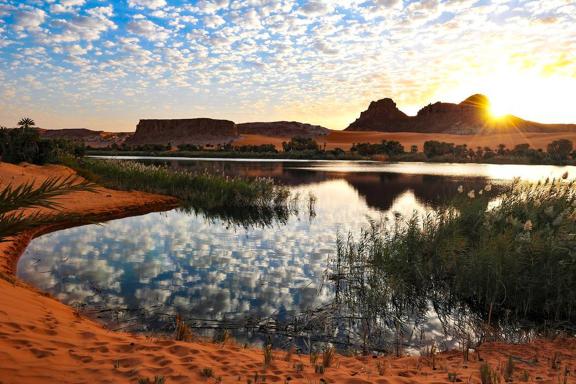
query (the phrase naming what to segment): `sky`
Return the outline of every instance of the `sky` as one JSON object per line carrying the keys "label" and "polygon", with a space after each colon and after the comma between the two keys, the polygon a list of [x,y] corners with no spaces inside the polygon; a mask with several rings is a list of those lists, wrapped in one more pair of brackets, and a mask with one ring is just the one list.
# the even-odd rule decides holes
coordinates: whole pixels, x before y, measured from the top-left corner
{"label": "sky", "polygon": [[343,130],[372,101],[391,96],[405,113],[414,114],[424,105],[437,101],[459,102],[475,92],[489,95],[496,114],[510,113],[539,122],[576,122],[576,3],[572,0],[511,1],[497,0],[209,0],[0,0],[0,125],[13,126],[23,116],[31,117],[43,128],[87,128],[112,131],[133,131],[140,118],[227,118],[236,122],[295,120]]}

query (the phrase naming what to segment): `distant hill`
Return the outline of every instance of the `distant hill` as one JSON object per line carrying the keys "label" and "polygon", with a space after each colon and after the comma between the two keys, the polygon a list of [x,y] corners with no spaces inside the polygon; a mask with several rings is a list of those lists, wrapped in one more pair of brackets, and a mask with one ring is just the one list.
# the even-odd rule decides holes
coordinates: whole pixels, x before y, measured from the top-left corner
{"label": "distant hill", "polygon": [[279,121],[274,122],[257,122],[237,124],[238,128],[240,134],[258,135],[274,137],[307,137],[312,138],[327,135],[330,131],[329,129],[321,126],[297,122]]}
{"label": "distant hill", "polygon": [[112,132],[96,131],[83,128],[57,129],[47,129],[37,128],[41,136],[48,139],[65,139],[79,141],[83,142],[87,146],[94,148],[106,148],[111,146],[114,144],[121,145],[134,133],[124,132]]}
{"label": "distant hill", "polygon": [[140,120],[133,136],[125,142],[129,145],[158,144],[168,145],[194,144],[206,145],[209,144],[225,144],[233,141],[239,136],[237,127],[234,122],[227,120],[220,120],[205,118],[195,118],[193,119],[168,119]]}
{"label": "distant hill", "polygon": [[346,128],[346,131],[414,132],[425,133],[441,133],[466,135],[471,134],[494,133],[506,131],[521,132],[545,132],[576,131],[576,124],[545,124],[529,121],[510,115],[497,119],[490,118],[489,111],[490,102],[486,96],[476,93],[458,104],[438,102],[430,104],[419,110],[416,116],[409,116],[397,108],[396,104],[392,99],[387,98],[371,102],[367,110],[361,113],[360,117]]}

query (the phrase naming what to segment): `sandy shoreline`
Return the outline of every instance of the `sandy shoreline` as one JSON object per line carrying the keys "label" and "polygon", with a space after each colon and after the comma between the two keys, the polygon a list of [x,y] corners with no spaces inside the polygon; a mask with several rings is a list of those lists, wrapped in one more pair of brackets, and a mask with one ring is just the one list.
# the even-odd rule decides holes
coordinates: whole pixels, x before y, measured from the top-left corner
{"label": "sandy shoreline", "polygon": [[[527,143],[533,148],[546,150],[547,145],[554,140],[565,139],[576,141],[576,132],[529,133],[517,132],[509,132],[473,135],[465,135],[434,133],[395,132],[359,131],[331,131],[327,136],[321,136],[316,139],[320,146],[328,150],[339,148],[349,151],[354,143],[379,143],[385,140],[399,141],[404,147],[406,151],[410,151],[412,145],[416,145],[421,152],[424,142],[431,140],[443,141],[453,143],[457,145],[465,144],[474,151],[478,147],[488,147],[496,149],[499,144],[505,144],[507,148],[512,149],[515,145]],[[234,145],[252,145],[273,144],[277,149],[282,150],[282,142],[289,141],[290,137],[271,137],[260,135],[243,134],[235,141]]]}
{"label": "sandy shoreline", "polygon": [[[486,343],[479,348],[478,353],[470,352],[470,361],[464,362],[462,352],[454,351],[437,354],[434,365],[430,357],[351,357],[337,356],[331,366],[322,374],[317,374],[308,356],[289,355],[283,351],[274,351],[274,359],[270,367],[264,368],[263,351],[253,348],[244,348],[236,344],[218,345],[201,341],[181,342],[108,331],[98,324],[81,316],[71,308],[18,280],[15,276],[16,263],[31,239],[45,233],[77,224],[73,223],[63,223],[22,234],[10,242],[0,244],[0,383],[135,383],[139,377],[165,376],[166,383],[226,382],[231,383],[265,382],[294,383],[354,383],[445,383],[453,372],[461,382],[479,383],[479,367],[486,360],[495,371],[501,371],[511,355],[515,363],[514,382],[528,377],[530,382],[563,383],[565,373],[569,372],[566,383],[575,383],[576,355],[576,339],[558,339],[554,341],[537,340],[529,344],[513,345],[498,343]],[[65,212],[82,214],[89,221],[107,220],[167,209],[176,206],[174,198],[144,193],[114,191],[102,188],[97,194],[85,192],[70,195],[61,200]],[[48,177],[70,175],[72,170],[59,166],[17,166],[0,163],[0,185],[15,184],[33,179],[40,181]],[[207,377],[208,369],[212,369],[212,377]]]}

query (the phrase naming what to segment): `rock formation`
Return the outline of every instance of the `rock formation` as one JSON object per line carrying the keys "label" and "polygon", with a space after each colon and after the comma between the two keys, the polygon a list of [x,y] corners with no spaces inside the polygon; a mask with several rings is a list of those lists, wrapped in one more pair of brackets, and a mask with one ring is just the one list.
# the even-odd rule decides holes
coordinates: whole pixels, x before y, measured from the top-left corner
{"label": "rock formation", "polygon": [[359,131],[391,131],[396,126],[409,118],[407,115],[398,109],[395,102],[391,98],[386,98],[378,101],[371,102],[368,109],[361,113],[360,117],[349,126],[346,130]]}
{"label": "rock formation", "polygon": [[330,131],[329,129],[319,126],[297,122],[279,121],[277,122],[258,122],[237,124],[238,128],[240,134],[251,134],[276,137],[307,137],[312,138],[327,135]]}
{"label": "rock formation", "polygon": [[438,102],[430,104],[419,110],[416,116],[408,116],[398,109],[393,101],[387,98],[371,103],[368,109],[361,113],[360,117],[345,129],[349,131],[417,132],[426,133],[473,134],[508,131],[539,132],[572,131],[576,130],[576,125],[566,124],[544,124],[528,121],[511,115],[498,119],[492,118],[489,113],[490,103],[486,96],[479,94],[474,94],[458,104]]}
{"label": "rock formation", "polygon": [[239,136],[237,127],[234,122],[226,120],[219,120],[204,118],[196,118],[194,119],[186,119],[140,120],[135,133],[131,138],[125,142],[129,145],[156,144],[166,144],[171,143],[172,145],[189,144],[198,144],[202,145],[211,144],[225,144],[233,141]]}

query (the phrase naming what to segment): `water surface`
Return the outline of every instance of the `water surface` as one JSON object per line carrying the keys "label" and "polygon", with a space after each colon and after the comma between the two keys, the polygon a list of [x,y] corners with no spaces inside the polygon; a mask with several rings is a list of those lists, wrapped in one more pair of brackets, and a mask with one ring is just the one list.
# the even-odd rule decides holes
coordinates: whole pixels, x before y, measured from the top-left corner
{"label": "water surface", "polygon": [[[477,165],[473,164],[391,164],[356,162],[212,161],[165,159],[146,159],[151,161],[168,163],[170,167],[214,172],[245,177],[272,177],[303,197],[300,211],[285,222],[267,226],[231,226],[218,220],[174,210],[59,231],[34,240],[19,262],[18,273],[20,277],[68,304],[78,307],[112,327],[143,331],[170,330],[176,313],[195,326],[209,328],[223,322],[234,329],[249,319],[282,321],[329,303],[334,296],[330,281],[326,279],[328,260],[335,256],[337,235],[356,234],[369,221],[423,213],[454,195],[461,184],[465,190],[479,189],[490,183],[496,187],[519,177],[532,180],[549,177],[560,177],[566,170],[576,176],[575,167]],[[262,339],[262,334],[235,329],[235,336],[248,340]],[[441,333],[440,326],[431,319],[427,330],[432,333]],[[316,200],[312,213],[308,208],[307,198],[311,194]]]}

